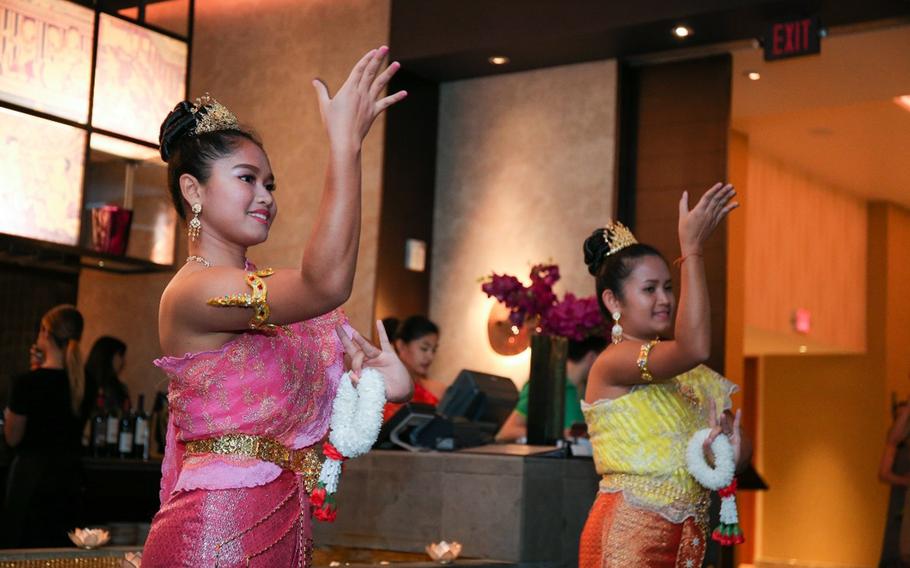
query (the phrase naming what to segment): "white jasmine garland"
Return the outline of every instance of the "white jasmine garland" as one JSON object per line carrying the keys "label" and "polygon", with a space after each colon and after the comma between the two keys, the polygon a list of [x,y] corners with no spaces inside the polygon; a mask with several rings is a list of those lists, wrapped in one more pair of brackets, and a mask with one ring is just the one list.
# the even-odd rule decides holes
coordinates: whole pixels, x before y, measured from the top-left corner
{"label": "white jasmine garland", "polygon": [[686,456],[688,470],[697,481],[704,487],[710,490],[717,491],[726,487],[733,481],[735,473],[735,466],[734,451],[728,437],[723,434],[718,435],[711,444],[711,448],[714,455],[715,466],[713,469],[707,462],[704,454],[703,445],[712,430],[708,428],[697,431],[693,435],[688,444]]}
{"label": "white jasmine garland", "polygon": [[707,428],[698,431],[692,436],[687,447],[686,457],[688,471],[705,488],[719,492],[721,498],[720,523],[711,534],[711,538],[724,546],[744,543],[744,537],[740,528],[735,497],[736,486],[735,479],[735,453],[729,438],[723,434],[718,435],[711,443],[711,449],[714,455],[715,467],[709,466],[704,456],[704,443],[712,430]]}
{"label": "white jasmine garland", "polygon": [[[329,442],[346,458],[355,458],[368,452],[376,441],[382,422],[382,412],[386,401],[384,377],[381,372],[371,368],[364,368],[360,374],[360,380],[355,388],[351,378],[351,372],[346,372],[341,378],[334,401],[330,427]],[[331,494],[336,492],[341,472],[342,462],[334,459],[326,459],[321,469],[319,482],[324,485],[326,492]]]}
{"label": "white jasmine garland", "polygon": [[739,523],[737,507],[735,500],[736,499],[725,497],[721,499],[720,516],[720,523],[727,525],[733,525]]}
{"label": "white jasmine garland", "polygon": [[382,424],[382,412],[386,402],[384,376],[378,371],[367,367],[361,373],[356,389],[350,378],[350,372],[344,374],[341,379],[333,405],[333,414],[331,420],[330,442],[347,458],[353,458],[367,453],[375,442]]}

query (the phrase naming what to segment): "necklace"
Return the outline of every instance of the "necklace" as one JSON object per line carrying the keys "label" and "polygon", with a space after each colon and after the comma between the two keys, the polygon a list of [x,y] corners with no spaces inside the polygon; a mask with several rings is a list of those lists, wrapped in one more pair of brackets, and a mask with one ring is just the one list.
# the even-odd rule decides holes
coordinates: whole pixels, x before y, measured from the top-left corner
{"label": "necklace", "polygon": [[211,267],[213,265],[209,261],[202,257],[197,255],[189,255],[186,260],[187,263],[191,261],[199,263],[203,265],[207,268]]}

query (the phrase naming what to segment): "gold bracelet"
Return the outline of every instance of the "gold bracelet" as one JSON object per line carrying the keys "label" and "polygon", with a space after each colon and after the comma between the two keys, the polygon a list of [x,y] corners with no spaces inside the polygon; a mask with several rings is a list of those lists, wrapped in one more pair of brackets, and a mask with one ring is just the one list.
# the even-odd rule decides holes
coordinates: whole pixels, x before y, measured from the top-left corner
{"label": "gold bracelet", "polygon": [[249,322],[249,327],[254,330],[271,331],[275,329],[275,325],[268,323],[270,316],[270,310],[267,300],[267,287],[263,279],[275,273],[271,268],[268,268],[248,273],[245,280],[252,290],[252,294],[234,294],[211,298],[207,301],[208,305],[219,307],[239,307],[252,308],[254,313]]}
{"label": "gold bracelet", "polygon": [[646,344],[642,345],[638,356],[637,363],[641,376],[642,380],[649,383],[653,381],[653,376],[648,368],[648,361],[650,353],[654,346],[658,344],[660,340],[659,339],[655,339]]}

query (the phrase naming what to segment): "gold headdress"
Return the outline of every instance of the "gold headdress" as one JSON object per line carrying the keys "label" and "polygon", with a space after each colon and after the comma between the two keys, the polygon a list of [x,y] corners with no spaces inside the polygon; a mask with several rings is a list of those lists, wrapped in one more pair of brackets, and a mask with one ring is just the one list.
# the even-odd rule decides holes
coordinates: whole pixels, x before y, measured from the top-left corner
{"label": "gold headdress", "polygon": [[609,247],[608,252],[603,256],[609,256],[627,247],[639,242],[628,228],[618,221],[611,221],[605,226],[604,239]]}
{"label": "gold headdress", "polygon": [[195,135],[224,130],[240,130],[239,122],[234,114],[226,107],[207,93],[194,101],[193,112],[196,117],[196,126],[193,132]]}

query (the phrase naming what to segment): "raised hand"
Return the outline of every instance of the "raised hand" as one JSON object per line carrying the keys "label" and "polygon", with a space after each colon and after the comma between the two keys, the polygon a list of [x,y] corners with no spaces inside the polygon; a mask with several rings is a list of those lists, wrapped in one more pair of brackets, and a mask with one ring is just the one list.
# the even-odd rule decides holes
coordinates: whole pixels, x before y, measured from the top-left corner
{"label": "raised hand", "polygon": [[387,398],[391,401],[396,401],[407,397],[411,391],[411,378],[406,368],[400,360],[390,342],[381,322],[377,322],[377,328],[380,341],[380,349],[365,339],[361,334],[354,330],[350,337],[341,326],[336,326],[336,332],[343,344],[352,374],[352,381],[356,384],[359,380],[359,376],[364,368],[373,368],[381,372],[386,380]]}
{"label": "raised hand", "polygon": [[740,205],[736,202],[731,202],[736,193],[732,185],[717,183],[705,193],[693,209],[689,210],[688,192],[684,192],[679,204],[679,238],[683,256],[700,253],[705,242],[721,222],[731,211]]}
{"label": "raised hand", "polygon": [[314,78],[313,85],[316,90],[321,116],[331,143],[351,147],[359,148],[376,117],[388,107],[404,99],[408,93],[402,91],[382,97],[385,87],[400,67],[399,63],[393,62],[380,73],[380,69],[389,49],[383,46],[366,53],[354,67],[346,80],[334,97],[330,97],[328,88],[322,80]]}

